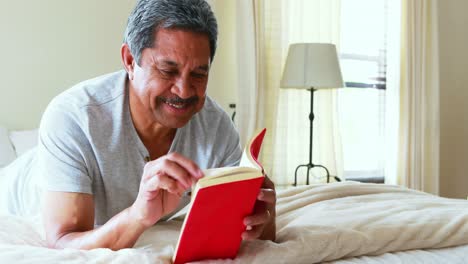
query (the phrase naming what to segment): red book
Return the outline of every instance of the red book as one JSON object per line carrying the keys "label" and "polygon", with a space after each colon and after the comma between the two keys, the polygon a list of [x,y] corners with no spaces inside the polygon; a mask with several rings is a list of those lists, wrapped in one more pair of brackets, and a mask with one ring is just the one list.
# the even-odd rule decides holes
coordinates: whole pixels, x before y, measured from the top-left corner
{"label": "red book", "polygon": [[258,157],[266,129],[262,129],[249,143],[244,150],[243,156],[239,167],[230,167],[205,170],[205,177],[199,180],[192,193],[192,198],[188,212],[183,224],[173,259],[175,264],[208,259],[218,259],[235,258],[242,242],[241,234],[247,229],[242,220],[247,216],[251,215],[264,178],[263,168],[258,161]]}

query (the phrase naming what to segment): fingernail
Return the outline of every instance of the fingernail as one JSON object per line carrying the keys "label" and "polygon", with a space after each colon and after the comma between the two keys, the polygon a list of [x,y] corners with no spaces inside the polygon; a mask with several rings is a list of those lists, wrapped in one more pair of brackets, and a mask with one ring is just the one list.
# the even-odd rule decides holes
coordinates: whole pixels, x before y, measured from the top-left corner
{"label": "fingernail", "polygon": [[258,196],[258,199],[262,199],[264,196],[263,192],[261,191]]}
{"label": "fingernail", "polygon": [[200,170],[198,170],[198,177],[201,178],[204,176],[203,172]]}
{"label": "fingernail", "polygon": [[252,226],[248,225],[247,227],[246,225],[246,230],[252,230]]}

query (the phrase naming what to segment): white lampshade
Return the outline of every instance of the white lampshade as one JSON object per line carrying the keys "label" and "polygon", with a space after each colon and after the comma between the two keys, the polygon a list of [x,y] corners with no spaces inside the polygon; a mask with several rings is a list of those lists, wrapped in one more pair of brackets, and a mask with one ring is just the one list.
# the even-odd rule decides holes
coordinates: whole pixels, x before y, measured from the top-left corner
{"label": "white lampshade", "polygon": [[296,44],[291,44],[289,48],[288,54],[283,73],[281,83],[281,88],[311,89],[312,88],[316,89],[337,88],[344,87],[343,81],[338,59],[335,45],[326,43],[300,43]]}

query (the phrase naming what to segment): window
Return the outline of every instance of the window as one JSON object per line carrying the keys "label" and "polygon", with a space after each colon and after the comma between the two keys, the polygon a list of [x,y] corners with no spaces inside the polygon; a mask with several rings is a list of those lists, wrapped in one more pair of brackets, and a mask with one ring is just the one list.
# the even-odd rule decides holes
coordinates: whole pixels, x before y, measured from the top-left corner
{"label": "window", "polygon": [[345,178],[362,178],[373,177],[384,179],[384,146],[385,112],[386,68],[386,54],[387,0],[341,0],[341,26],[340,63],[346,88],[339,91],[338,105],[343,148],[344,174]]}

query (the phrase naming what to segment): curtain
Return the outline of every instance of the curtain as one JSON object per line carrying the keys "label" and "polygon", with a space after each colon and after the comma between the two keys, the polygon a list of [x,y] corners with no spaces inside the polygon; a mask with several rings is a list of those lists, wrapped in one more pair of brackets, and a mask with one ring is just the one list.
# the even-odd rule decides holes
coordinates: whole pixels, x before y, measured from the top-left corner
{"label": "curtain", "polygon": [[[264,126],[263,119],[263,112],[264,108],[263,97],[264,86],[261,77],[262,67],[259,67],[260,63],[260,58],[257,33],[260,29],[257,20],[255,1],[251,0],[236,0],[236,31],[237,63],[238,97],[236,111],[237,124],[240,135],[241,146],[244,146],[256,130]],[[272,132],[268,131],[269,135]]]}
{"label": "curtain", "polygon": [[402,42],[401,65],[400,108],[399,146],[398,173],[397,183],[412,188],[435,194],[439,193],[439,85],[437,15],[437,2],[433,0],[402,1]]}
{"label": "curtain", "polygon": [[[309,132],[310,92],[303,90],[279,90],[280,79],[289,44],[300,42],[311,42],[334,43],[339,49],[340,27],[340,0],[299,0],[295,1],[279,0],[239,0],[237,5],[238,65],[239,93],[237,122],[243,143],[255,130],[264,126],[268,129],[263,148],[261,161],[277,185],[290,184],[294,181],[294,171],[297,166],[308,162],[309,150]],[[343,167],[337,108],[337,90],[320,90],[315,93],[314,115],[313,163],[327,167],[332,175],[342,176]],[[326,172],[318,168],[311,170],[313,177],[324,176]],[[299,174],[304,183],[305,170]],[[324,181],[325,177],[320,177],[319,181]]]}
{"label": "curtain", "polygon": [[384,158],[385,162],[384,167],[385,183],[394,185],[398,183],[398,173],[399,149],[400,93],[401,45],[401,30],[402,16],[401,12],[402,6],[400,1],[388,1],[387,45],[387,54],[386,58],[387,64],[387,70],[386,74],[387,82],[385,109],[385,135]]}

